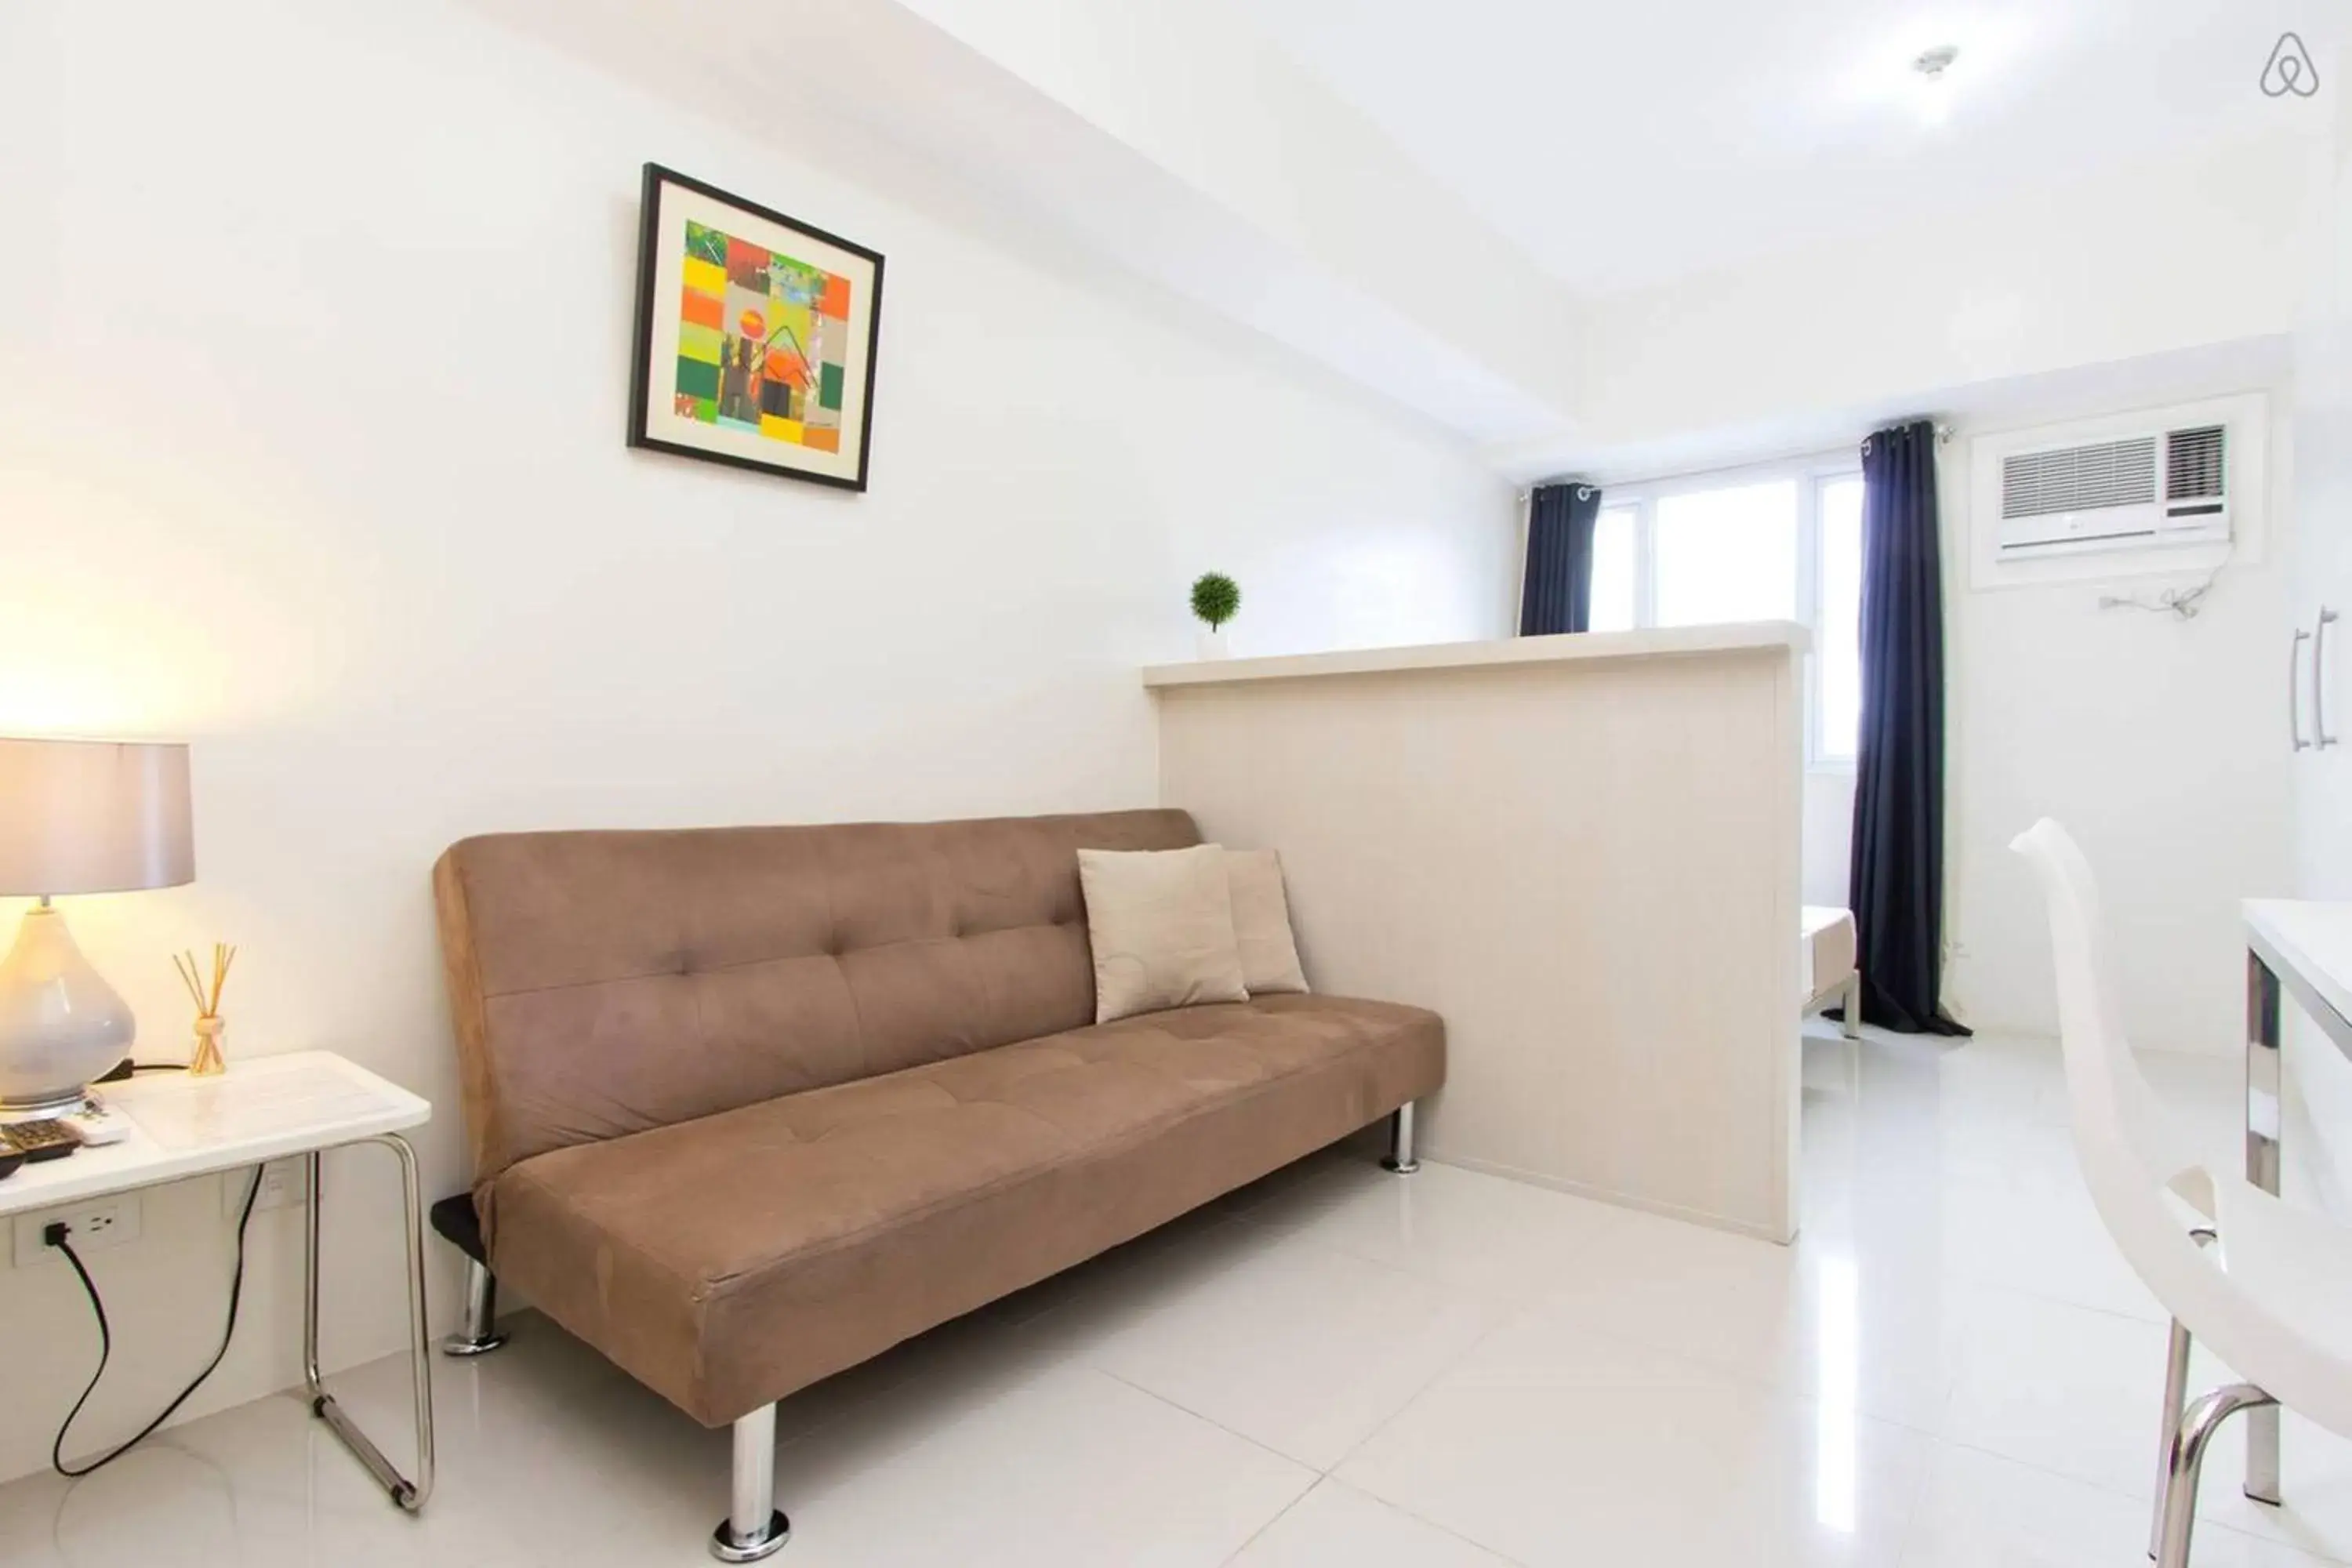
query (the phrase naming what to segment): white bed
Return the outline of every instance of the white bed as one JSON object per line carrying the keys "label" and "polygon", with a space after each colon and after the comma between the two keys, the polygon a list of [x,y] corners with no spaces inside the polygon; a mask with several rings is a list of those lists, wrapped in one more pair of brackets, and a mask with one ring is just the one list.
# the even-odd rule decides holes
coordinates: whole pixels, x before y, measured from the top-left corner
{"label": "white bed", "polygon": [[1843,908],[1804,905],[1801,910],[1800,976],[1802,1016],[1810,1016],[1833,1005],[1842,1006],[1842,1032],[1849,1038],[1859,1038],[1860,978],[1856,965],[1857,940],[1852,914]]}

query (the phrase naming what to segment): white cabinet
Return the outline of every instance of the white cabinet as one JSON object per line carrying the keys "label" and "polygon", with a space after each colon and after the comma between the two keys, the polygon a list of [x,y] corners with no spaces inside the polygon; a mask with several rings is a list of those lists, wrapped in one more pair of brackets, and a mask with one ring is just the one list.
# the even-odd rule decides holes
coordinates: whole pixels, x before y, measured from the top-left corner
{"label": "white cabinet", "polygon": [[2300,892],[2310,897],[2352,898],[2352,746],[2336,743],[2352,732],[2352,655],[2344,647],[2352,625],[2323,616],[2352,613],[2352,103],[2341,109],[2333,202],[2315,240],[2308,283],[2306,321],[2295,338],[2293,516],[2289,547],[2292,626],[2281,630],[2281,664],[2292,670],[2292,721],[2283,724],[2282,746],[2295,747],[2293,785],[2294,835]]}

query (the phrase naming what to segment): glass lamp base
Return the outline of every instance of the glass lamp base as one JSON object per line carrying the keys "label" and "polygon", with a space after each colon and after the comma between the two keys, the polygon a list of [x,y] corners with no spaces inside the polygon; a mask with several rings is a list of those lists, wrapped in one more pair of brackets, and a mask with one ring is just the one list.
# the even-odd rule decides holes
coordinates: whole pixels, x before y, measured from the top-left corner
{"label": "glass lamp base", "polygon": [[0,1113],[18,1118],[77,1104],[86,1085],[115,1066],[127,1055],[136,1028],[129,1007],[88,963],[75,943],[61,912],[41,906],[26,912],[9,953],[0,963]]}
{"label": "glass lamp base", "polygon": [[47,1119],[71,1114],[82,1109],[87,1090],[86,1085],[56,1098],[31,1101],[0,1100],[0,1124]]}

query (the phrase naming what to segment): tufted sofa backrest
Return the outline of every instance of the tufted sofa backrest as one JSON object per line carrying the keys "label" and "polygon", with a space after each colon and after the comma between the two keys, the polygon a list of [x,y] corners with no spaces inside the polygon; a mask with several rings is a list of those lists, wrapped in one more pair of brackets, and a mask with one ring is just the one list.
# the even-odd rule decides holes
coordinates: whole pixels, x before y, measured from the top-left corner
{"label": "tufted sofa backrest", "polygon": [[441,856],[433,877],[477,1185],[530,1156],[1083,1026],[1093,1021],[1092,968],[1076,866],[1077,848],[1166,849],[1200,842],[1192,819],[1180,810],[929,823],[494,835],[462,840]]}

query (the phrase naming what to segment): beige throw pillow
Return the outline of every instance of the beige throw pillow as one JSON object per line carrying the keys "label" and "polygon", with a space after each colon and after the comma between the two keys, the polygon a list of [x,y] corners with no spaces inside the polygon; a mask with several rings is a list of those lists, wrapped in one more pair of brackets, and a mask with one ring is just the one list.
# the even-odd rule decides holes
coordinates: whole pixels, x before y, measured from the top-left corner
{"label": "beige throw pillow", "polygon": [[1234,932],[1224,851],[1216,845],[1169,851],[1077,850],[1096,982],[1096,1021],[1100,1024],[1139,1013],[1207,1003],[1244,1001],[1248,995]]}
{"label": "beige throw pillow", "polygon": [[1246,987],[1251,995],[1282,993],[1304,993],[1309,990],[1300,963],[1290,922],[1279,858],[1275,850],[1228,851],[1225,859],[1233,921]]}

